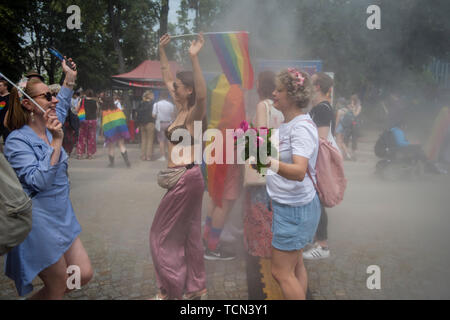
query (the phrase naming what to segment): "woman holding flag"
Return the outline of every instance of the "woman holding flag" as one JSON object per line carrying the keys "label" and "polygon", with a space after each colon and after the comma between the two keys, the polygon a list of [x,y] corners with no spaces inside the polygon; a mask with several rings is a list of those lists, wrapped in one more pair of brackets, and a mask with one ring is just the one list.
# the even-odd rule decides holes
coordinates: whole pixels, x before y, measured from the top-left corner
{"label": "woman holding flag", "polygon": [[76,266],[81,275],[80,284],[84,285],[92,278],[93,272],[89,258],[79,236],[81,228],[76,218],[70,199],[70,187],[67,173],[68,167],[68,156],[62,147],[63,135],[62,125],[69,109],[77,72],[76,67],[71,70],[63,59],[62,66],[65,77],[63,85],[57,96],[53,97],[48,87],[39,79],[29,79],[24,91],[26,95],[21,103],[16,87],[12,92],[9,113],[6,120],[6,125],[12,132],[5,143],[5,156],[15,171],[24,189],[32,200],[32,229],[26,239],[18,246],[8,253],[5,265],[5,274],[13,280],[20,296],[24,296],[33,290],[32,282],[37,275],[43,280],[44,287],[32,296],[31,299],[62,299],[65,293],[71,289],[67,285],[69,266]]}
{"label": "woman holding flag", "polygon": [[[207,94],[206,85],[197,56],[204,44],[203,34],[199,34],[196,40],[192,41],[189,50],[193,71],[178,72],[175,79],[170,71],[168,59],[165,52],[165,48],[172,39],[167,34],[161,37],[159,47],[161,67],[164,81],[172,97],[178,112],[176,119],[167,129],[165,133],[169,140],[168,157],[168,171],[175,171],[179,170],[183,172],[176,184],[169,188],[158,208],[153,221],[150,232],[150,244],[152,259],[155,267],[157,284],[160,291],[154,298],[155,300],[178,299],[205,299],[207,294],[206,287],[206,275],[203,257],[203,248],[201,240],[201,214],[204,185],[203,178],[200,167],[194,163],[194,121],[203,121],[206,115],[206,100]],[[181,141],[176,137],[179,132],[188,132],[189,139]],[[184,157],[180,159],[174,158],[181,142]],[[202,143],[201,139],[196,143]]]}

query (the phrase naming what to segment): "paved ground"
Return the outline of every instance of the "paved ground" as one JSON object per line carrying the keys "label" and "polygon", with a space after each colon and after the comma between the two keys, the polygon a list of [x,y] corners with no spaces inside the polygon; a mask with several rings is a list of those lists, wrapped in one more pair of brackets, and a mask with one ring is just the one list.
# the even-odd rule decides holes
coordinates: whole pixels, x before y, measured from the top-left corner
{"label": "paved ground", "polygon": [[[307,263],[311,293],[314,299],[450,299],[450,251],[445,249],[450,239],[450,176],[427,176],[413,181],[395,182],[378,181],[373,175],[376,158],[372,155],[376,134],[367,134],[362,138],[358,162],[345,162],[347,178],[349,182],[344,202],[336,208],[329,210],[329,236],[332,255],[329,259]],[[133,168],[128,170],[121,159],[116,156],[116,168],[107,170],[107,155],[100,145],[95,160],[80,160],[70,159],[71,198],[78,218],[83,228],[81,238],[91,259],[95,272],[93,280],[85,287],[68,295],[68,299],[147,299],[156,293],[154,273],[149,250],[149,230],[155,211],[164,192],[156,183],[156,173],[166,165],[162,162],[142,162],[138,160],[139,152],[136,145],[128,145]],[[206,262],[209,295],[211,299],[237,299],[244,300],[248,298],[243,246],[239,241],[235,246],[238,256],[237,260],[224,262]],[[381,271],[381,290],[369,290],[366,285],[367,269],[371,265],[378,265]],[[0,299],[18,299],[13,282],[0,273]],[[235,226],[241,222],[241,207],[238,203],[232,213]],[[40,280],[35,279],[36,289],[41,285]]]}

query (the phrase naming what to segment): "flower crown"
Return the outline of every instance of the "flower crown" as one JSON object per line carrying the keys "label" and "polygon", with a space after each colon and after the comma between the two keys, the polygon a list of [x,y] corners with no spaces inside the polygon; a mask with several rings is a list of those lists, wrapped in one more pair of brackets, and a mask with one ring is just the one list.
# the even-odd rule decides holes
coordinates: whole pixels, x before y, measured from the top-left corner
{"label": "flower crown", "polygon": [[288,72],[294,77],[294,81],[293,83],[296,88],[297,88],[304,85],[305,77],[303,77],[300,71],[294,68],[288,68]]}

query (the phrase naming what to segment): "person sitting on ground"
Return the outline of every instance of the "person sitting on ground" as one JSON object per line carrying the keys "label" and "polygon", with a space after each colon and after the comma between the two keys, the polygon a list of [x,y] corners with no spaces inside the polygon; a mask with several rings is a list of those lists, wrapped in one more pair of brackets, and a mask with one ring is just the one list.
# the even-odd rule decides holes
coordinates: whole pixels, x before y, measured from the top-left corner
{"label": "person sitting on ground", "polygon": [[402,154],[402,155],[414,160],[419,161],[424,165],[426,172],[438,174],[444,173],[433,163],[428,159],[421,145],[419,144],[413,144],[408,141],[405,134],[404,130],[406,126],[403,121],[399,122],[393,127],[390,130],[393,136],[397,149],[394,151]]}

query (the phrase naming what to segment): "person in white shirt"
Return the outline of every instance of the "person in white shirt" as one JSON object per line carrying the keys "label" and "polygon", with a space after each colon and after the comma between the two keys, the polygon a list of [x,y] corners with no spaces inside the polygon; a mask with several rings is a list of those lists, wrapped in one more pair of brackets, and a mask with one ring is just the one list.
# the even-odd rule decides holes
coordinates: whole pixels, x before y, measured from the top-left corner
{"label": "person in white shirt", "polygon": [[175,119],[176,113],[174,104],[167,100],[168,96],[167,91],[161,91],[160,96],[160,100],[154,104],[152,116],[156,119],[156,123],[155,127],[157,131],[157,137],[160,145],[160,149],[161,157],[157,160],[164,161],[168,158],[166,157],[167,153],[166,150],[168,141],[166,136],[165,131]]}
{"label": "person in white shirt", "polygon": [[279,160],[271,159],[269,163],[270,169],[267,176],[267,192],[272,201],[273,216],[272,229],[273,236],[271,261],[272,275],[279,284],[285,299],[305,299],[307,287],[307,274],[303,261],[302,252],[304,247],[313,240],[320,218],[320,202],[312,181],[315,177],[315,166],[317,158],[319,145],[318,131],[307,110],[311,97],[312,90],[310,77],[304,72],[291,68],[279,73],[276,78],[276,88],[273,94],[274,107],[283,113],[285,121],[279,128]]}
{"label": "person in white shirt", "polygon": [[123,108],[120,101],[120,97],[119,96],[115,96],[114,99],[114,103],[117,108],[121,110],[123,110]]}

